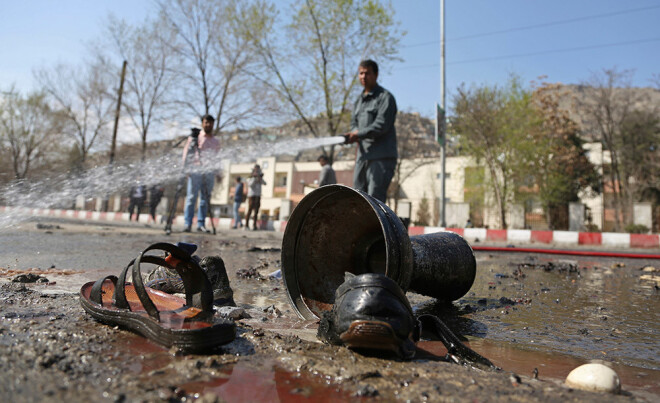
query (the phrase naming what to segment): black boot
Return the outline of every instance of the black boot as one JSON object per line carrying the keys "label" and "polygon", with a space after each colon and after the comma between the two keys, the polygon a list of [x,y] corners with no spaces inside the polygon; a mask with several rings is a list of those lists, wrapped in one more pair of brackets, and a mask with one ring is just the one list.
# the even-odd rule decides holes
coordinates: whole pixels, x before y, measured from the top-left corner
{"label": "black boot", "polygon": [[233,299],[233,290],[231,289],[224,262],[220,256],[206,256],[200,262],[200,266],[206,273],[212,285],[214,302],[214,305],[225,306],[236,306],[236,305]]}

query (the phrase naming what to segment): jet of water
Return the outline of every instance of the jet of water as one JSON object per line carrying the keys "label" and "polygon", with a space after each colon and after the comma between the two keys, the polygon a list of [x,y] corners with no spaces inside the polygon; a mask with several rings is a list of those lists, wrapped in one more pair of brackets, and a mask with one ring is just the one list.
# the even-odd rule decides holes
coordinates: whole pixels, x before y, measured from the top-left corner
{"label": "jet of water", "polygon": [[[234,163],[242,163],[254,161],[262,156],[294,155],[303,150],[324,146],[341,144],[345,141],[343,136],[330,136],[319,138],[285,139],[277,141],[269,141],[254,142],[250,144],[225,148],[216,154],[202,154],[202,165],[183,165],[180,149],[173,150],[162,156],[131,164],[95,167],[77,174],[65,173],[37,181],[32,182],[24,180],[12,182],[0,191],[1,196],[6,206],[33,208],[70,208],[77,196],[83,196],[89,199],[117,193],[137,184],[150,186],[182,179],[189,173],[223,172],[223,160],[228,160]],[[20,209],[13,209],[0,214],[0,229],[5,229],[30,218],[27,214],[21,213]]]}

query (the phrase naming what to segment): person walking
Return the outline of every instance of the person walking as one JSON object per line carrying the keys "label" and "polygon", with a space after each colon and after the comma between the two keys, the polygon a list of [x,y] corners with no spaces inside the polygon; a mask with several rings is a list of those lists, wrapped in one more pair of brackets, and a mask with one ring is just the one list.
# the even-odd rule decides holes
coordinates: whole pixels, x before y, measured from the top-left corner
{"label": "person walking", "polygon": [[335,171],[329,163],[328,157],[326,155],[322,155],[318,157],[318,161],[322,167],[320,172],[319,179],[319,187],[323,186],[337,183]]}
{"label": "person walking", "polygon": [[263,179],[263,174],[258,163],[253,168],[251,175],[247,182],[248,186],[248,211],[246,215],[246,229],[249,229],[249,220],[252,213],[254,211],[253,226],[253,230],[257,230],[258,211],[260,207],[261,191],[262,185],[266,185],[266,183]]}
{"label": "person walking", "polygon": [[244,200],[244,185],[240,176],[236,176],[236,183],[234,191],[234,195],[233,214],[234,220],[233,229],[239,228],[237,226],[244,227],[240,216],[239,211],[240,206]]}
{"label": "person walking", "polygon": [[358,67],[359,80],[363,90],[354,104],[351,121],[351,131],[344,134],[347,143],[358,143],[358,149],[354,173],[354,188],[365,192],[382,202],[386,200],[388,188],[394,175],[398,155],[395,125],[397,110],[396,101],[392,94],[377,83],[378,73],[378,64],[372,60],[362,60]]}
{"label": "person walking", "polygon": [[[197,219],[197,231],[202,232],[211,233],[205,226],[205,221],[210,202],[211,193],[214,186],[214,181],[217,175],[215,171],[204,171],[200,168],[204,165],[210,165],[208,161],[213,159],[220,149],[220,144],[218,139],[213,135],[214,117],[210,115],[206,115],[202,117],[202,131],[197,138],[190,136],[187,141],[184,149],[182,158],[184,166],[188,166],[188,168],[195,171],[188,174],[187,191],[184,210],[184,219],[185,225],[184,232],[190,232],[198,196],[199,192],[203,193],[199,203]],[[198,147],[193,147],[195,141]],[[192,151],[195,155],[188,155]]]}

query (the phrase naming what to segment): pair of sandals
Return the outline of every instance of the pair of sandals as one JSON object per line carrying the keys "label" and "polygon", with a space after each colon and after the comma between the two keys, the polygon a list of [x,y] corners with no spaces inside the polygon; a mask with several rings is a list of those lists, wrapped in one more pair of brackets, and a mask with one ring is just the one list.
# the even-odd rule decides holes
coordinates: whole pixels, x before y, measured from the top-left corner
{"label": "pair of sandals", "polygon": [[332,309],[323,312],[318,329],[317,336],[323,342],[334,345],[343,345],[352,349],[379,354],[392,353],[403,359],[414,359],[417,344],[423,332],[441,341],[448,350],[446,360],[483,369],[494,370],[498,369],[493,363],[462,343],[440,318],[427,314],[415,316],[409,302],[400,286],[392,279],[382,274],[368,273],[357,275],[346,273],[345,280],[335,291],[335,299]]}
{"label": "pair of sandals", "polygon": [[[124,268],[119,277],[112,275],[83,285],[80,291],[80,299],[83,309],[98,321],[110,325],[120,326],[136,332],[153,341],[166,347],[175,347],[186,353],[199,353],[208,352],[235,339],[236,333],[236,326],[234,322],[214,315],[214,299],[212,285],[204,271],[188,251],[169,243],[156,243],[146,248]],[[177,272],[180,276],[183,283],[185,299],[145,286],[140,269],[145,263],[168,268]],[[165,251],[165,257],[155,255],[148,252]],[[127,283],[126,278],[130,269],[133,283]]]}

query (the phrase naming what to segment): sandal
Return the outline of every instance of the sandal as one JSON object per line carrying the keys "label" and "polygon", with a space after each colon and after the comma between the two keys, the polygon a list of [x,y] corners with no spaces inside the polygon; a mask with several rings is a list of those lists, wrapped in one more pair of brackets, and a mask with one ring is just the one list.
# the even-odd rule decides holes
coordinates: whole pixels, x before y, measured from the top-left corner
{"label": "sandal", "polygon": [[[80,299],[83,309],[97,320],[105,324],[122,326],[166,347],[176,347],[185,352],[203,352],[234,340],[236,333],[235,323],[230,320],[214,317],[213,304],[213,292],[211,284],[205,273],[189,253],[178,247],[168,243],[157,243],[148,247],[126,266],[118,277],[111,275],[83,285],[80,291]],[[145,287],[140,270],[141,263],[148,263],[176,270],[182,278],[185,291],[185,299],[174,296],[161,291]],[[162,250],[169,254],[164,258],[145,254],[153,250]],[[132,268],[132,283],[126,283],[127,271]]]}

